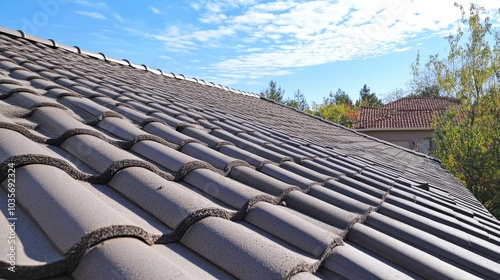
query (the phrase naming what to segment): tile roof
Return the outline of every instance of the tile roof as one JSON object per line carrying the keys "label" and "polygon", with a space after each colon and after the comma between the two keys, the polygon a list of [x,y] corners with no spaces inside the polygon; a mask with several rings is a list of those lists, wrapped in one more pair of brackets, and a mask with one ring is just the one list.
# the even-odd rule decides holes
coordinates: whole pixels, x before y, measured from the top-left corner
{"label": "tile roof", "polygon": [[[0,40],[0,189],[2,235],[15,239],[15,264],[7,239],[0,240],[0,278],[31,279],[61,276],[71,279],[154,279],[177,278],[309,279],[378,278],[500,278],[500,223],[436,160],[253,95],[162,72],[36,38],[11,30],[1,29]],[[7,198],[15,194],[15,209],[8,209]],[[11,184],[12,164],[15,168],[15,190]]]}
{"label": "tile roof", "polygon": [[379,107],[361,107],[359,114],[359,120],[353,124],[353,128],[358,129],[389,128],[432,128],[432,120],[434,116],[443,112],[449,106],[455,106],[458,104],[456,99],[444,97],[406,97]]}

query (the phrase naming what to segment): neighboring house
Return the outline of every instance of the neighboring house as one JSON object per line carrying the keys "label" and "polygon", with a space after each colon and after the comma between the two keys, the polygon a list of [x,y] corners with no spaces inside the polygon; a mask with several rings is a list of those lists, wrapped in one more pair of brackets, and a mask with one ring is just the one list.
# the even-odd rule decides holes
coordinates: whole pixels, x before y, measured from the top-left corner
{"label": "neighboring house", "polygon": [[353,128],[358,131],[369,135],[401,146],[410,149],[425,153],[428,153],[434,149],[432,139],[434,132],[432,125],[433,116],[438,116],[450,106],[457,106],[458,103],[456,99],[444,97],[406,97],[379,107],[361,107],[359,114],[359,120],[353,124]]}
{"label": "neighboring house", "polygon": [[434,158],[368,136],[255,95],[161,71],[27,35],[17,31],[0,28],[0,254],[0,278],[13,279],[287,279],[500,279],[500,224],[457,179]]}

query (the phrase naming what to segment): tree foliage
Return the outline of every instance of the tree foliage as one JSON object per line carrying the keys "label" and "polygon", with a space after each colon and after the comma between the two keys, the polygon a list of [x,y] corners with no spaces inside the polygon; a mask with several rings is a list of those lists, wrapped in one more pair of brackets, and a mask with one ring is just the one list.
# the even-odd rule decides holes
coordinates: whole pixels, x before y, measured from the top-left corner
{"label": "tree foliage", "polygon": [[338,123],[347,127],[352,127],[352,123],[359,118],[358,107],[353,105],[351,98],[342,89],[338,89],[334,94],[331,90],[328,96],[323,98],[323,103],[319,105],[313,102],[312,109],[306,112],[316,115],[333,122]]}
{"label": "tree foliage", "polygon": [[[460,106],[451,108],[438,119],[434,120],[435,133],[434,140],[437,147],[433,154],[441,160],[444,166],[452,172],[478,199],[491,213],[500,219],[500,89],[498,73],[500,64],[500,35],[492,29],[488,18],[481,20],[481,13],[484,9],[471,4],[468,17],[462,6],[455,4],[462,11],[462,24],[467,27],[466,32],[459,28],[457,33],[447,37],[450,49],[447,57],[439,60],[437,55],[431,56],[426,68],[433,75],[436,85],[449,96],[456,97],[459,101]],[[489,39],[493,39],[494,43],[490,43]]]}
{"label": "tree foliage", "polygon": [[293,107],[301,111],[307,111],[305,110],[309,109],[309,105],[304,95],[301,91],[300,89],[296,89],[294,93],[294,98],[292,99],[288,98],[285,102],[286,105]]}
{"label": "tree foliage", "polygon": [[271,79],[267,88],[261,91],[260,96],[273,100],[279,103],[283,103],[284,101],[284,95],[285,91],[280,87],[282,86],[278,86],[276,82],[272,80]]}
{"label": "tree foliage", "polygon": [[331,90],[328,96],[323,98],[323,103],[326,104],[338,104],[336,105],[343,104],[353,104],[353,103],[349,95],[339,88],[334,94]]}
{"label": "tree foliage", "polygon": [[398,100],[407,96],[408,96],[407,92],[403,89],[401,88],[397,88],[395,89],[384,96],[383,97],[382,99],[385,104]]}
{"label": "tree foliage", "polygon": [[365,84],[360,91],[360,98],[355,105],[348,94],[340,88],[334,93],[331,90],[328,96],[323,98],[323,103],[319,105],[313,102],[312,109],[307,111],[307,112],[324,118],[333,122],[338,123],[347,127],[352,127],[352,124],[359,119],[359,106],[378,106],[382,105],[382,101],[375,94],[370,92],[370,88]]}
{"label": "tree foliage", "polygon": [[382,105],[382,101],[377,97],[376,93],[372,93],[371,94],[370,89],[365,83],[364,85],[360,90],[359,94],[360,94],[359,100],[357,100],[356,104],[357,106],[376,107]]}
{"label": "tree foliage", "polygon": [[276,102],[284,104],[289,106],[294,107],[301,111],[305,111],[309,109],[309,105],[306,99],[304,94],[302,93],[300,89],[296,89],[294,92],[293,98],[284,98],[285,90],[278,86],[274,80],[270,80],[267,88],[261,91],[260,96],[273,100]]}
{"label": "tree foliage", "polygon": [[331,103],[325,104],[319,107],[319,116],[323,117],[323,118],[350,128],[353,122],[357,120],[359,116],[358,108],[349,103]]}
{"label": "tree foliage", "polygon": [[440,85],[437,80],[436,72],[430,69],[436,62],[438,56],[430,56],[428,61],[423,68],[420,62],[420,52],[418,52],[415,61],[411,65],[411,72],[413,79],[407,84],[409,96],[438,96],[442,95],[442,89]]}

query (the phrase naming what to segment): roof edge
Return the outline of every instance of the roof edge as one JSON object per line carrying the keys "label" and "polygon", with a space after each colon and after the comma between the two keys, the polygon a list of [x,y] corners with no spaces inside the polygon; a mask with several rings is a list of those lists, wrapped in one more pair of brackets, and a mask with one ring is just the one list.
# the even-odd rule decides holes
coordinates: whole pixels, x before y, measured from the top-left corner
{"label": "roof edge", "polygon": [[46,39],[29,34],[28,34],[21,30],[15,30],[0,26],[0,33],[11,37],[15,37],[25,39],[32,42],[40,43],[52,48],[59,48],[78,54],[85,55],[108,62],[113,62],[125,66],[129,66],[139,70],[144,70],[154,74],[164,76],[181,80],[185,80],[207,86],[219,88],[230,92],[253,97],[260,98],[259,94],[239,90],[211,82],[207,82],[203,79],[189,78],[182,74],[175,74],[171,72],[165,72],[159,69],[150,68],[144,64],[135,64],[126,59],[118,59],[106,56],[104,53],[97,53],[81,49],[80,47],[61,44],[52,39]]}

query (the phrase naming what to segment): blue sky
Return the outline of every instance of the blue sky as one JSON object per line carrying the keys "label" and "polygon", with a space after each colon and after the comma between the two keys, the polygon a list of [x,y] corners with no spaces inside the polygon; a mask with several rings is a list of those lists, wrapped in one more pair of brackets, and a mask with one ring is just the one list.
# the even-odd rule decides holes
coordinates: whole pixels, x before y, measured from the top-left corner
{"label": "blue sky", "polygon": [[[104,1],[82,0],[3,1],[0,13],[0,26],[16,29],[44,38],[50,38],[67,45],[75,45],[87,50],[103,53],[110,57],[127,59],[132,62],[190,77],[195,77],[241,90],[258,93],[273,79],[290,95],[299,88],[309,101],[321,102],[323,96],[340,88],[356,99],[362,86],[366,84],[381,97],[397,88],[403,88],[411,78],[410,66],[419,49],[424,60],[429,54],[446,53],[447,44],[443,37],[456,29],[460,15],[459,9],[453,6],[454,0],[444,0],[320,1],[199,0],[187,1]],[[499,6],[497,0],[479,0],[474,3],[486,6],[488,14],[495,15],[493,23],[498,24],[498,16],[492,11]],[[469,1],[456,1],[468,7]]]}

